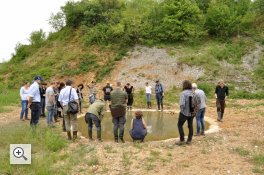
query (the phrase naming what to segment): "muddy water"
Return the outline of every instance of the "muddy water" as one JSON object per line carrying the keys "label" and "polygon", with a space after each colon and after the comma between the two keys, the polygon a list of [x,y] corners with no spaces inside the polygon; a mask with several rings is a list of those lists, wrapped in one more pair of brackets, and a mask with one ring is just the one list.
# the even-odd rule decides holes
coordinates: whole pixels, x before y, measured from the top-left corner
{"label": "muddy water", "polygon": [[[143,117],[147,125],[148,135],[146,136],[145,141],[155,141],[162,140],[179,137],[178,129],[177,126],[178,118],[178,114],[170,114],[162,112],[153,112],[147,111],[149,112],[144,112],[144,116]],[[110,113],[106,113],[102,121],[102,139],[110,141],[114,140],[112,118]],[[126,141],[132,141],[132,140],[129,134],[130,127],[132,118],[134,117],[134,112],[128,112],[127,115],[127,120],[125,126],[125,135],[124,137]],[[82,135],[86,137],[88,136],[87,125],[85,121],[84,117],[82,117],[78,119],[79,129],[81,131]],[[184,125],[185,135],[189,134],[188,133],[187,124],[187,120]],[[97,127],[93,126],[93,138],[96,138],[96,128]],[[194,129],[194,134],[196,130],[196,122],[195,117],[193,121]],[[206,124],[206,131],[209,127],[209,125],[206,121],[205,126]]]}

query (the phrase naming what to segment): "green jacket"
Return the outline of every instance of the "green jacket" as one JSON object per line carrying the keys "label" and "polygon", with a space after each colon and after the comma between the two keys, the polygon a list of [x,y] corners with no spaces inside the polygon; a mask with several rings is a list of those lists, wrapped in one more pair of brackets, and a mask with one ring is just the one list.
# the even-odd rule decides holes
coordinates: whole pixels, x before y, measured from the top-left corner
{"label": "green jacket", "polygon": [[97,116],[100,121],[102,120],[105,110],[105,103],[100,100],[96,100],[88,109],[88,113],[95,114],[93,115]]}

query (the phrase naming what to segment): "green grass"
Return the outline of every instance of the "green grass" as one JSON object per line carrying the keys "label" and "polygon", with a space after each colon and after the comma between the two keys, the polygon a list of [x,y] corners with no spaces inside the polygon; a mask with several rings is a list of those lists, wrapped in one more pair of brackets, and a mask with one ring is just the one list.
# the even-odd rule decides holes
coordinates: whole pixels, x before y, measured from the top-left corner
{"label": "green grass", "polygon": [[241,156],[247,156],[251,153],[249,151],[244,149],[245,148],[238,147],[233,150],[236,152]]}
{"label": "green grass", "polygon": [[7,112],[11,110],[6,107],[9,107],[7,106],[18,105],[20,100],[19,94],[19,90],[17,89],[7,89],[3,87],[1,88],[0,86],[0,113],[5,112]]}
{"label": "green grass", "polygon": [[[5,125],[0,127],[1,139],[0,146],[0,152],[2,156],[0,158],[0,174],[59,174],[63,174],[63,171],[60,171],[53,167],[54,164],[59,161],[58,152],[67,147],[67,143],[65,138],[58,134],[57,133],[58,131],[48,128],[40,126],[32,130],[29,126],[29,124],[21,123],[11,123],[13,124]],[[32,144],[32,163],[30,166],[18,165],[9,165],[9,145],[10,143]]]}

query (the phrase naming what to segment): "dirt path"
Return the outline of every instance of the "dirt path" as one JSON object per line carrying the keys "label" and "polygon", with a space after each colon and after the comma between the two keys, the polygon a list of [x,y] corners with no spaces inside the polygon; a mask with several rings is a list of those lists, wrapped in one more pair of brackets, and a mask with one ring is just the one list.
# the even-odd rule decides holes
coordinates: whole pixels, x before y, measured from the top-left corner
{"label": "dirt path", "polygon": [[[253,155],[264,154],[264,100],[237,100],[229,100],[225,115],[224,122],[220,124],[221,129],[219,133],[208,134],[204,137],[195,137],[191,146],[185,146],[179,147],[174,144],[177,139],[167,142],[151,142],[140,144],[127,143],[123,144],[116,144],[112,142],[105,142],[101,143],[95,142],[89,143],[86,139],[82,139],[77,143],[72,143],[66,152],[76,152],[79,148],[83,151],[80,155],[80,163],[76,166],[74,166],[69,174],[107,174],[111,175],[128,174],[162,174],[193,175],[191,174],[216,175],[222,174],[247,175],[254,174],[253,170],[255,166],[252,160]],[[9,123],[18,120],[17,113],[20,109],[15,107],[13,112],[0,114],[0,125]],[[210,101],[208,108],[207,106],[206,116],[215,119],[215,114],[214,101]],[[244,155],[243,151],[248,154]]]}

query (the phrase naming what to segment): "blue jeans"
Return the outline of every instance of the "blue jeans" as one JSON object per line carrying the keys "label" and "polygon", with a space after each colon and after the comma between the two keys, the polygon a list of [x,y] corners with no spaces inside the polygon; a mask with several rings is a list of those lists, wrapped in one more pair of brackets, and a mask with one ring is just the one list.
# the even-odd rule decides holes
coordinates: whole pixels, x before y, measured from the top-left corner
{"label": "blue jeans", "polygon": [[26,100],[22,100],[21,103],[22,108],[20,116],[20,120],[21,118],[22,120],[25,113],[25,119],[29,118],[28,117],[28,110],[27,105],[28,107],[28,101]]}
{"label": "blue jeans", "polygon": [[151,102],[151,94],[147,93],[146,96],[147,102]]}
{"label": "blue jeans", "polygon": [[49,126],[52,122],[52,120],[54,116],[55,112],[55,108],[52,106],[47,106],[48,115],[47,118],[47,123]]}
{"label": "blue jeans", "polygon": [[163,97],[162,93],[156,93],[156,97],[158,108],[159,109],[160,109],[160,105],[163,110]]}
{"label": "blue jeans", "polygon": [[204,116],[205,112],[205,108],[203,108],[199,110],[196,114],[196,120],[197,130],[197,134],[200,134],[200,125],[201,127],[201,132],[204,132],[205,128]]}

